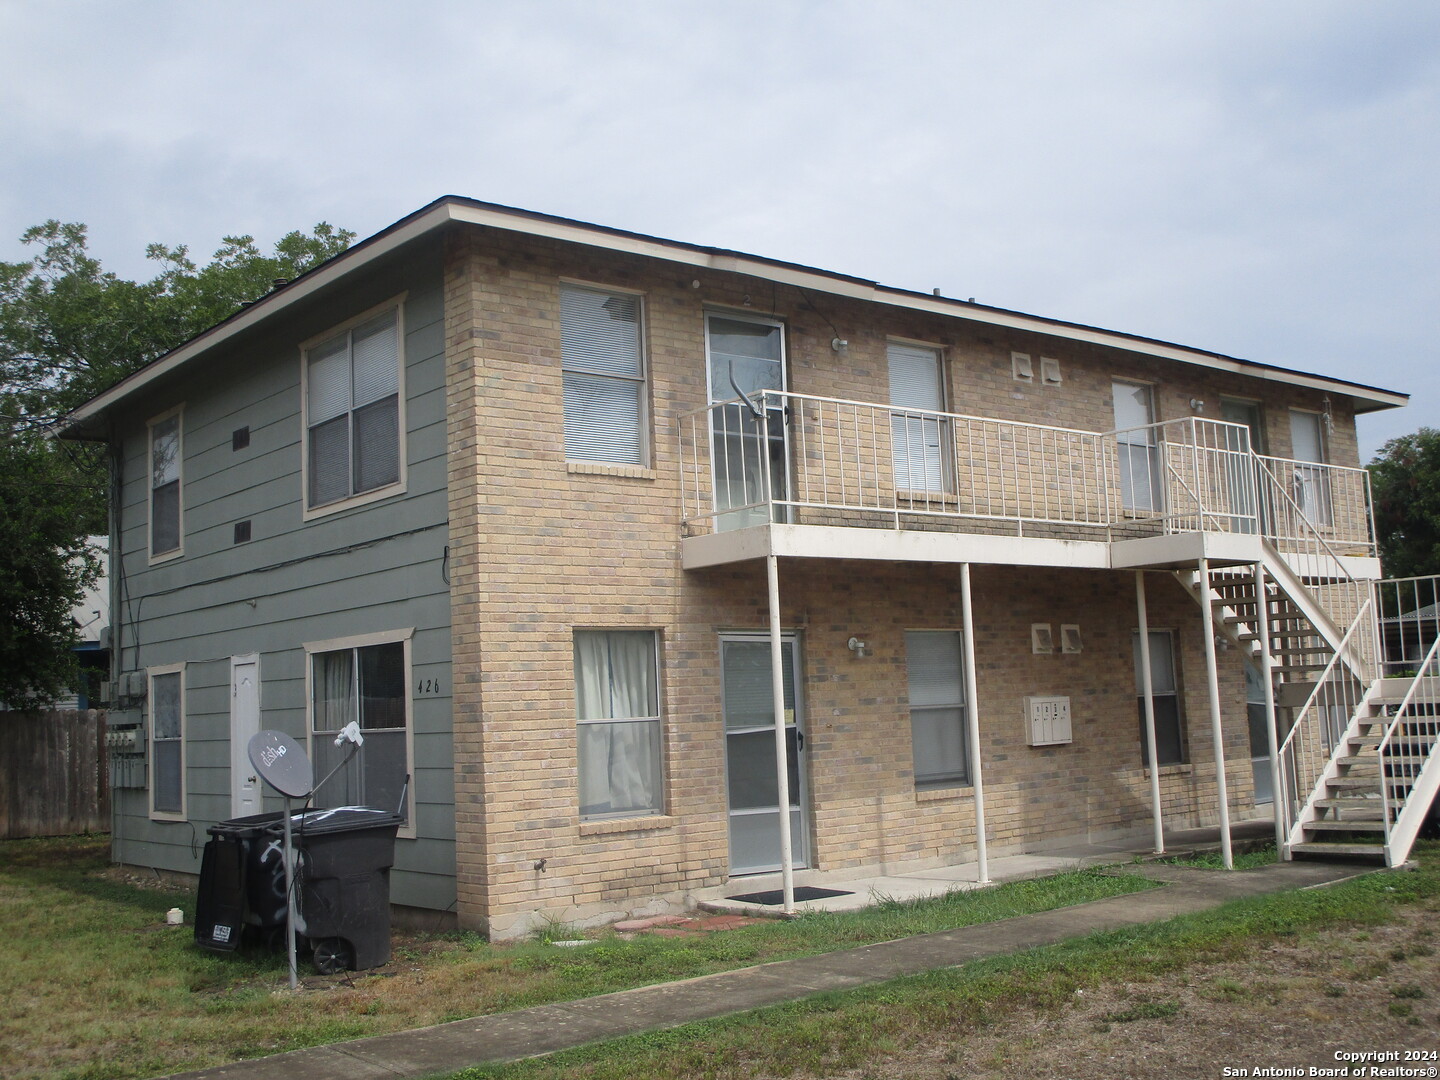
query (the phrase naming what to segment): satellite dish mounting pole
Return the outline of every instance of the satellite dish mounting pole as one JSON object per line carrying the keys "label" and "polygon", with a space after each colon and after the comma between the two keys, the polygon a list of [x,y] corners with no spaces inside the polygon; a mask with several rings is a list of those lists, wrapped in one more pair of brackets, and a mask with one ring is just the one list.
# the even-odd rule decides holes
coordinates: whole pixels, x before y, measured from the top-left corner
{"label": "satellite dish mounting pole", "polygon": [[249,759],[265,782],[284,797],[283,828],[283,849],[286,897],[286,930],[289,985],[292,991],[298,989],[295,927],[298,920],[297,895],[295,889],[294,852],[291,813],[291,798],[308,799],[314,789],[313,766],[303,748],[289,736],[277,731],[264,730],[252,737],[247,748]]}
{"label": "satellite dish mounting pole", "polygon": [[294,859],[290,797],[287,793],[284,797],[284,811],[283,820],[285,884],[287,900],[287,913],[286,928],[289,987],[293,991],[298,989],[296,936],[295,929],[298,915],[294,879]]}

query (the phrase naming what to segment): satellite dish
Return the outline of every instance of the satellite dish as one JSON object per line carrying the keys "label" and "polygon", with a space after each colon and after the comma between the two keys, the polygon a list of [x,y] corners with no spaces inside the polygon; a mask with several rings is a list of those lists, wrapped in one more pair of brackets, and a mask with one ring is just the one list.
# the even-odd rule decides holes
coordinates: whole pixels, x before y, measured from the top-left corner
{"label": "satellite dish", "polygon": [[247,749],[249,760],[262,778],[273,788],[287,797],[304,798],[311,794],[313,787],[313,768],[303,748],[293,739],[284,733],[272,730],[266,730],[258,733],[250,739]]}

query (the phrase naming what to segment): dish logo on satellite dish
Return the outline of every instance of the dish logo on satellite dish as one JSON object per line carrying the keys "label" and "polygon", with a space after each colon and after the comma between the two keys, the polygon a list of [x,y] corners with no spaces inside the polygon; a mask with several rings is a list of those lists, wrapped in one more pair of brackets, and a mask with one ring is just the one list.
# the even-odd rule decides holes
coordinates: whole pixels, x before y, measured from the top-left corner
{"label": "dish logo on satellite dish", "polygon": [[264,747],[261,751],[260,756],[266,767],[272,766],[285,755],[287,748],[284,744],[273,747]]}

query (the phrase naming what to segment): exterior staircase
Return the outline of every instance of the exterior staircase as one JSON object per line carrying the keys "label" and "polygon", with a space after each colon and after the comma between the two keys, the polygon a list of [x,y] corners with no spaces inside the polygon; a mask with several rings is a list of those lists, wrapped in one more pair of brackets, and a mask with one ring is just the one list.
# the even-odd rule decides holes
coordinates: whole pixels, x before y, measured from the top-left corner
{"label": "exterior staircase", "polygon": [[[1376,655],[1378,607],[1368,582],[1340,581],[1306,583],[1276,549],[1266,544],[1264,595],[1257,587],[1256,566],[1247,564],[1211,570],[1209,596],[1203,595],[1198,571],[1177,572],[1176,577],[1198,603],[1210,603],[1217,632],[1257,666],[1263,662],[1261,604],[1267,616],[1278,744],[1281,748],[1280,790],[1276,794],[1278,812],[1285,814],[1286,856],[1344,856],[1369,858],[1392,866],[1404,862],[1440,785],[1440,642],[1434,643],[1417,673],[1404,678],[1376,678],[1384,659]],[[1347,608],[1344,631],[1330,612]]]}

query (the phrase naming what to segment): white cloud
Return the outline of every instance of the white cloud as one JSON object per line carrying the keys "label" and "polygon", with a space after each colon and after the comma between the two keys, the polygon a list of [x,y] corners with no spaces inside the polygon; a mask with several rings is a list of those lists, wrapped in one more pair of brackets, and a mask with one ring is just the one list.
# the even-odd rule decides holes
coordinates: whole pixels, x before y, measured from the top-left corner
{"label": "white cloud", "polygon": [[323,218],[368,234],[447,191],[685,240],[731,247],[1008,306],[1415,392],[1414,407],[1363,423],[1364,444],[1440,419],[1436,310],[1440,308],[1440,213],[1433,195],[1440,156],[1440,7],[1425,0],[1387,2],[1116,0],[1071,3],[776,0],[391,4],[374,0],[216,5],[185,3],[31,5],[0,0],[0,142],[8,180],[0,189],[0,258],[23,257],[14,236],[47,216],[89,222],[95,250],[117,271],[142,275],[145,242],[187,243],[207,254],[225,233],[252,232],[263,242]]}

